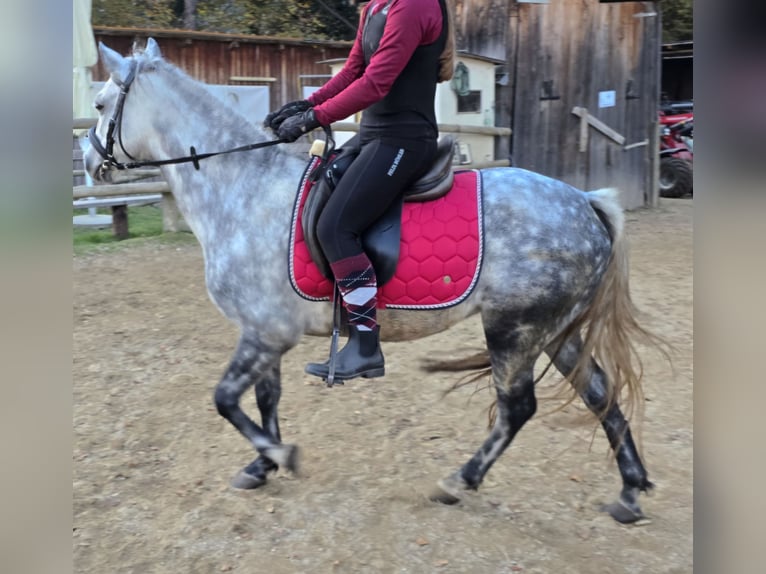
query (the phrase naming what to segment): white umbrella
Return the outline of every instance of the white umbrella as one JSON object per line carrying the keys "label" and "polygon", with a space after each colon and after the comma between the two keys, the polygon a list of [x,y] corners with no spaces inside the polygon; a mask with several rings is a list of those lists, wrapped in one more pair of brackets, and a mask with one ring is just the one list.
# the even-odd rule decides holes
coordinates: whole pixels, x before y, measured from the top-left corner
{"label": "white umbrella", "polygon": [[91,83],[91,67],[97,63],[98,54],[91,26],[91,0],[73,0],[73,118],[95,117],[95,111],[92,106]]}
{"label": "white umbrella", "polygon": [[[92,85],[91,67],[97,63],[98,54],[91,26],[91,0],[73,0],[73,118],[81,118],[96,117],[96,112],[92,105],[91,83]],[[90,208],[88,215],[79,215],[73,216],[73,224],[80,226],[90,226],[105,227],[111,224],[112,219],[111,215],[98,215],[95,208]],[[86,147],[87,142],[80,136],[80,147]],[[86,174],[86,185],[93,185],[90,177]],[[77,135],[83,136],[85,130],[77,130]]]}

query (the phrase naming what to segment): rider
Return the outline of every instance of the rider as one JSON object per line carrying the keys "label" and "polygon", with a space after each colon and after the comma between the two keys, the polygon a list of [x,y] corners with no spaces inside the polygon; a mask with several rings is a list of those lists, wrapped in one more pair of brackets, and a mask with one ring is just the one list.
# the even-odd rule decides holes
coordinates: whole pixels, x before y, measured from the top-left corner
{"label": "rider", "polygon": [[[375,377],[384,375],[384,359],[380,346],[376,313],[377,299],[377,279],[370,261],[361,246],[360,235],[431,165],[436,153],[438,133],[434,105],[436,83],[452,78],[454,58],[454,44],[450,13],[445,0],[371,0],[362,12],[355,43],[342,70],[306,100],[291,102],[266,117],[264,124],[274,130],[280,138],[290,142],[319,126],[325,126],[363,110],[359,131],[360,153],[343,175],[321,214],[317,226],[317,237],[331,268],[348,315],[349,340],[337,356],[335,376],[340,381],[360,376]],[[322,377],[328,377],[329,362],[309,363],[305,372]]]}

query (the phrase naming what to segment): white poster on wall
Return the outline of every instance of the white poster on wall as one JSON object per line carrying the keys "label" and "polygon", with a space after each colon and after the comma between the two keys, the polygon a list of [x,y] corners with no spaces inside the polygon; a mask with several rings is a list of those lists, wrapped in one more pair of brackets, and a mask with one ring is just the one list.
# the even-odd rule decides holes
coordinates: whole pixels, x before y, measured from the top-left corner
{"label": "white poster on wall", "polygon": [[613,90],[609,91],[603,91],[599,92],[598,108],[602,108],[613,107],[616,105],[616,92]]}
{"label": "white poster on wall", "polygon": [[207,85],[208,89],[217,97],[248,119],[253,123],[260,124],[270,111],[269,107],[270,103],[270,93],[269,86],[261,85],[249,85],[245,86],[225,85]]}

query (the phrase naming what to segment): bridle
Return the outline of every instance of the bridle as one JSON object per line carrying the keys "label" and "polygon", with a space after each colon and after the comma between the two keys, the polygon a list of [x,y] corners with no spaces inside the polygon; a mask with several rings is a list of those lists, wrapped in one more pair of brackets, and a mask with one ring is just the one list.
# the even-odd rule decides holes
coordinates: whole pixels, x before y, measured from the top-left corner
{"label": "bridle", "polygon": [[[120,89],[114,112],[109,121],[106,137],[106,145],[102,144],[96,133],[96,125],[88,131],[88,139],[95,150],[103,160],[100,170],[106,171],[112,168],[120,170],[151,166],[157,166],[192,162],[196,170],[200,170],[199,161],[213,156],[245,151],[286,143],[286,140],[280,139],[259,142],[221,151],[201,154],[197,154],[195,147],[190,145],[190,155],[175,158],[160,160],[137,160],[126,150],[122,141],[122,125],[124,104],[132,83],[136,77],[138,64],[136,60],[132,60],[130,68],[124,80],[120,81],[112,79]],[[116,141],[125,155],[133,161],[129,162],[121,162],[116,159],[113,152]],[[117,131],[117,140],[114,138]],[[324,129],[327,133],[329,127]]]}
{"label": "bridle", "polygon": [[131,166],[117,161],[113,154],[115,141],[114,134],[116,129],[118,131],[119,143],[122,150],[130,159],[136,161],[134,157],[129,154],[123,145],[121,128],[123,111],[125,100],[136,74],[137,66],[137,62],[133,60],[125,80],[119,81],[113,78],[113,80],[121,90],[117,100],[114,112],[109,121],[106,138],[106,147],[103,146],[96,133],[96,126],[93,126],[88,132],[88,138],[91,144],[104,161],[100,169],[104,170],[113,167],[120,169],[125,169]]}

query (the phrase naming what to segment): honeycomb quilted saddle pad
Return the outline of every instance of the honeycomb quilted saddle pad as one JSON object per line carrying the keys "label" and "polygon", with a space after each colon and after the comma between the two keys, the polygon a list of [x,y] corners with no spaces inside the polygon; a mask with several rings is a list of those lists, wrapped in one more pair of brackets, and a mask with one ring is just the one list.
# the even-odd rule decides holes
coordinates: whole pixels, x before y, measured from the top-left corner
{"label": "honeycomb quilted saddle pad", "polygon": [[[453,187],[447,194],[435,200],[423,202],[405,202],[402,211],[399,257],[394,275],[378,292],[378,307],[383,308],[414,309],[435,309],[449,307],[460,303],[470,294],[478,279],[481,268],[483,248],[483,222],[480,173],[475,170],[456,172]],[[291,226],[289,260],[289,275],[293,289],[303,298],[319,301],[330,300],[333,290],[332,282],[325,277],[313,261],[304,239],[300,218],[311,183],[305,177],[298,191]]]}

